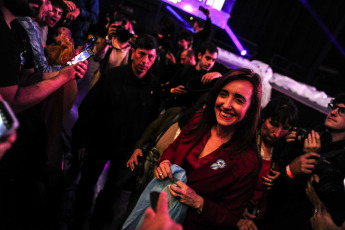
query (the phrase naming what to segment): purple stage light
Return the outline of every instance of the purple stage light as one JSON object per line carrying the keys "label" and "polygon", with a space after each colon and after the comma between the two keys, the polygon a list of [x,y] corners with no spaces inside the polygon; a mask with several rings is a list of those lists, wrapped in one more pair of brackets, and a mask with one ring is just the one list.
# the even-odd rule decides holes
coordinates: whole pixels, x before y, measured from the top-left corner
{"label": "purple stage light", "polygon": [[242,56],[244,56],[248,53],[247,52],[246,50],[242,50],[241,53]]}
{"label": "purple stage light", "polygon": [[[220,28],[225,30],[232,40],[242,56],[244,56],[248,54],[247,50],[245,50],[235,35],[227,24],[230,16],[230,12],[235,1],[236,0],[197,0],[199,1],[193,0],[162,0],[162,1],[174,6],[194,16],[206,20],[206,15],[199,10],[199,6],[203,6],[210,11],[210,15],[212,22],[212,24],[217,26]],[[166,5],[166,9],[176,17],[179,21],[183,23],[185,28],[193,32],[194,32],[193,28],[170,6]]]}
{"label": "purple stage light", "polygon": [[194,0],[162,0],[162,1],[174,6],[196,17],[200,18],[204,20],[206,19],[206,16],[199,10],[199,6],[201,5],[206,8],[210,11],[210,16],[212,20],[212,24],[213,24],[223,29],[227,24],[228,18],[229,20],[230,14],[226,12],[220,10],[223,6],[225,2],[224,0],[212,1],[199,1],[201,2]]}
{"label": "purple stage light", "polygon": [[233,32],[228,25],[225,28],[225,30],[232,40],[237,48],[239,50],[241,55],[244,56],[248,53],[247,52],[243,47],[239,40],[238,40],[236,36]]}

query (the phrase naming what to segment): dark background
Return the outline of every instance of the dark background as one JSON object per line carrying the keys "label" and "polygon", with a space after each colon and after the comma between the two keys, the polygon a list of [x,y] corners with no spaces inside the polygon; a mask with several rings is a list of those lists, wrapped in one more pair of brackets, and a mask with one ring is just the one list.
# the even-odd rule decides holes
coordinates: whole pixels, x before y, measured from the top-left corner
{"label": "dark background", "polygon": [[[313,86],[332,97],[336,96],[341,91],[345,91],[345,57],[334,44],[326,33],[300,0],[279,1],[275,0],[236,0],[231,12],[228,24],[244,46],[249,52],[248,58],[262,61],[269,64],[275,72],[288,76],[296,80]],[[174,19],[165,8],[165,4],[158,0],[124,0],[120,1],[100,0],[101,11],[112,9],[116,5],[121,5],[122,12],[137,22],[135,28],[137,33],[159,30],[159,20],[164,16]],[[345,49],[345,0],[317,0],[306,2],[333,35],[343,49]],[[220,47],[239,54],[229,36],[221,29],[213,27],[213,41]],[[322,121],[323,115],[318,114],[311,119],[304,119],[310,124]],[[179,23],[176,19],[171,27],[178,35]],[[177,9],[175,10],[186,19],[189,20],[189,15]],[[302,110],[311,110],[300,105]]]}

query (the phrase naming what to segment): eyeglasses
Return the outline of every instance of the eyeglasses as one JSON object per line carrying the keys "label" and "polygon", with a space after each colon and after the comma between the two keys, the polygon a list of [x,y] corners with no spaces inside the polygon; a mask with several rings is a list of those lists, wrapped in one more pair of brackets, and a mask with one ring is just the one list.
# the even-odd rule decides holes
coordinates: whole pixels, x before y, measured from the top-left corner
{"label": "eyeglasses", "polygon": [[340,116],[345,117],[345,107],[341,107],[333,103],[329,103],[328,106],[328,107],[331,111],[334,110],[338,109],[338,112]]}

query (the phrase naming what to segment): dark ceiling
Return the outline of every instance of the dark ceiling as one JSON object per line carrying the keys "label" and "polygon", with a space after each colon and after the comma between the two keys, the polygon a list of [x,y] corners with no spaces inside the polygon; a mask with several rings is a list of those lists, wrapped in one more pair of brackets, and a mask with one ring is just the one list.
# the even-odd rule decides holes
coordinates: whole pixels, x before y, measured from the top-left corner
{"label": "dark ceiling", "polygon": [[[302,0],[281,1],[273,0],[236,0],[228,24],[239,38],[245,48],[249,49],[249,58],[260,60],[269,64],[274,71],[288,76],[298,81],[313,85],[319,90],[324,91],[330,96],[334,96],[341,91],[345,91],[345,56],[332,41],[315,17],[319,18],[341,47],[345,50],[345,1],[341,0],[324,1],[324,0],[309,1],[310,10],[308,11]],[[137,32],[158,30],[157,22],[161,16],[169,14],[162,5],[160,0],[124,0],[120,1],[108,0],[100,0],[101,10],[110,8],[121,3],[124,10],[133,19],[137,21]],[[221,47],[237,53],[230,38],[221,29],[214,27],[213,41]],[[185,19],[189,16],[181,12]],[[310,12],[315,12],[314,16]]]}

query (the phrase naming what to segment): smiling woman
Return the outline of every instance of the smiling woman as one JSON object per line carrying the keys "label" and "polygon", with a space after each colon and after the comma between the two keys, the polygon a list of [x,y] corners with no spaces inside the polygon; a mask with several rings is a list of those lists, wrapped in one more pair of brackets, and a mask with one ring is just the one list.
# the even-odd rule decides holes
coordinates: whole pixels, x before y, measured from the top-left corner
{"label": "smiling woman", "polygon": [[187,185],[179,181],[175,185],[170,186],[171,195],[178,197],[180,202],[189,207],[183,226],[186,229],[216,229],[222,226],[235,226],[250,198],[257,180],[257,175],[260,164],[256,142],[256,134],[261,98],[261,84],[260,77],[248,69],[238,69],[230,71],[217,81],[212,88],[204,110],[198,112],[186,127],[182,131],[180,135],[168,148],[162,155],[160,164],[155,172],[157,179],[162,180],[168,178],[173,179],[170,168],[171,164],[176,164],[185,169],[187,177]]}

